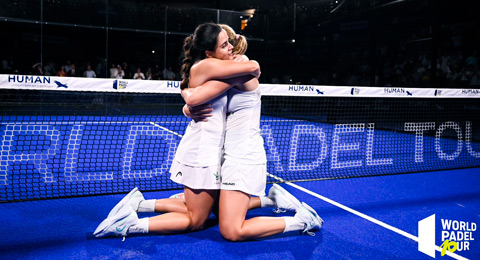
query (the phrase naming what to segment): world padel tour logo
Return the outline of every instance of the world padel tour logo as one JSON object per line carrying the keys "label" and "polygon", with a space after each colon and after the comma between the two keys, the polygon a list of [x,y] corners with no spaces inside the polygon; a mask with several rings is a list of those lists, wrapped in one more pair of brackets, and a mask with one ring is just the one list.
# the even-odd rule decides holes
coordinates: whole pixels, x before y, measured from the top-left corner
{"label": "world padel tour logo", "polygon": [[113,88],[119,90],[119,89],[123,89],[127,88],[128,83],[127,81],[115,80],[113,84]]}
{"label": "world padel tour logo", "polygon": [[[469,222],[461,220],[441,219],[441,243],[440,247],[441,256],[445,256],[446,254],[458,252],[463,252],[472,250],[472,243],[475,239],[474,238],[477,228],[477,224],[473,222]],[[435,258],[435,252],[437,247],[435,244],[436,235],[435,224],[435,214],[418,222],[418,250],[423,253]]]}
{"label": "world padel tour logo", "polygon": [[349,94],[354,95],[359,95],[360,93],[360,89],[358,88],[352,88],[351,91],[351,93]]}

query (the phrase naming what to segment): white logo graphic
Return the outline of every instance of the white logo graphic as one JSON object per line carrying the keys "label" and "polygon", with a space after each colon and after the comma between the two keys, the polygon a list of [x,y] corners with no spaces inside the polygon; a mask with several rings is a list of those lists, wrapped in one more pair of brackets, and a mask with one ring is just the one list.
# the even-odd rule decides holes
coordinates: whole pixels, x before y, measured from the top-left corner
{"label": "white logo graphic", "polygon": [[[441,256],[452,253],[459,251],[467,251],[471,250],[471,245],[470,241],[475,241],[473,234],[477,229],[476,223],[455,220],[441,219],[442,228],[441,239],[442,245],[438,248],[435,244],[436,233],[435,226],[435,214],[434,214],[418,222],[418,250],[423,253],[428,255],[433,258],[435,258],[435,251],[438,250],[441,252]],[[455,259],[466,259],[457,255],[456,255]]]}

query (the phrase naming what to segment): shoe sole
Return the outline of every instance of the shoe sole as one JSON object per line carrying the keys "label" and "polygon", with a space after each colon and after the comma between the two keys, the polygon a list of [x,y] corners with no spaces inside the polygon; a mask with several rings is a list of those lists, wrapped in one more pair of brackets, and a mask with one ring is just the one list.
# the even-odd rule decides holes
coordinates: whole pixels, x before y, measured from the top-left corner
{"label": "shoe sole", "polygon": [[138,189],[136,186],[135,188],[130,191],[121,201],[116,204],[114,208],[110,211],[107,217],[108,218],[109,218],[117,214],[120,209],[124,206],[133,194],[134,193],[139,190]]}
{"label": "shoe sole", "polygon": [[297,209],[301,207],[302,205],[299,200],[286,190],[278,184],[274,183],[273,186],[274,187],[282,193],[296,208]]}
{"label": "shoe sole", "polygon": [[324,222],[322,218],[316,213],[316,211],[307,204],[303,202],[302,205],[304,207],[312,214],[314,215],[314,216],[317,220],[319,224],[319,227],[317,228],[321,228],[322,227]]}

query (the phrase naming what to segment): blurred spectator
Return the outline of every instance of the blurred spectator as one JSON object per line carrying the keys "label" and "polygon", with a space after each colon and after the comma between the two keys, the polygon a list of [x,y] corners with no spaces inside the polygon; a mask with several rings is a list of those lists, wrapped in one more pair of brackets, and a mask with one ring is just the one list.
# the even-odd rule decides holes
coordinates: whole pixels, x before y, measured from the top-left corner
{"label": "blurred spectator", "polygon": [[145,74],[145,79],[147,80],[151,80],[152,78],[152,69],[149,67],[148,66],[147,72]]}
{"label": "blurred spectator", "polygon": [[145,77],[144,73],[142,73],[140,68],[137,68],[137,72],[135,73],[133,78],[136,80],[144,80],[145,78]]}
{"label": "blurred spectator", "polygon": [[56,75],[55,66],[54,62],[51,61],[47,63],[48,64],[44,66],[44,75],[47,76],[52,76]]}
{"label": "blurred spectator", "polygon": [[125,75],[125,72],[123,70],[121,65],[119,65],[118,64],[117,69],[116,79],[123,79]]}
{"label": "blurred spectator", "polygon": [[66,71],[65,70],[65,66],[62,65],[60,70],[57,72],[57,76],[64,77],[68,76]]}
{"label": "blurred spectator", "polygon": [[96,74],[95,71],[92,70],[91,65],[87,65],[87,69],[84,73],[84,77],[91,78],[96,78]]}
{"label": "blurred spectator", "polygon": [[114,66],[116,65],[112,63],[109,72],[110,70],[110,78],[117,78],[118,70],[117,66]]}
{"label": "blurred spectator", "polygon": [[166,67],[163,71],[163,79],[168,80],[174,80],[176,76],[174,72],[173,72],[171,67],[168,67],[168,70]]}
{"label": "blurred spectator", "polygon": [[152,79],[155,80],[160,80],[162,79],[161,76],[162,73],[159,65],[157,65],[159,64],[155,65],[155,67],[153,71]]}
{"label": "blurred spectator", "polygon": [[126,79],[131,79],[133,78],[133,74],[130,67],[129,66],[125,61],[123,64],[122,70],[123,68],[124,74],[123,78]]}
{"label": "blurred spectator", "polygon": [[65,69],[65,72],[67,72],[67,75],[71,69],[71,61],[69,60],[67,60],[65,67],[64,65]]}
{"label": "blurred spectator", "polygon": [[32,72],[33,75],[44,75],[41,63],[39,62],[35,64],[34,64],[32,68],[33,69]]}
{"label": "blurred spectator", "polygon": [[77,70],[75,64],[71,64],[71,65],[70,69],[71,68],[67,73],[68,76],[71,77],[78,77],[79,75],[78,71]]}
{"label": "blurred spectator", "polygon": [[96,66],[95,71],[97,77],[101,77],[103,78],[107,76],[108,75],[105,75],[104,64],[105,66],[104,62],[102,62],[99,58],[99,60]]}

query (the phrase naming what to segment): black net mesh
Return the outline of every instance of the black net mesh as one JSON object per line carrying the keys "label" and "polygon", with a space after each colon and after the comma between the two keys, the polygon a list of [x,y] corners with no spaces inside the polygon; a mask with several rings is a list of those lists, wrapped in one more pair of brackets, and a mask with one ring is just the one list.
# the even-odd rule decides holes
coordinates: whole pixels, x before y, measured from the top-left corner
{"label": "black net mesh", "polygon": [[[1,148],[0,173],[0,202],[126,192],[136,186],[143,191],[177,189],[182,188],[170,180],[168,171],[178,144],[189,121],[180,111],[184,103],[179,94],[145,93],[117,93],[58,91],[8,90],[2,89],[0,93],[0,144]],[[324,97],[262,96],[261,129],[268,161],[267,169],[270,174],[291,181],[331,179],[419,172],[480,166],[480,106],[478,98],[404,98]]]}

